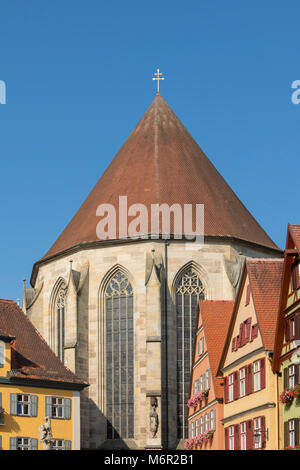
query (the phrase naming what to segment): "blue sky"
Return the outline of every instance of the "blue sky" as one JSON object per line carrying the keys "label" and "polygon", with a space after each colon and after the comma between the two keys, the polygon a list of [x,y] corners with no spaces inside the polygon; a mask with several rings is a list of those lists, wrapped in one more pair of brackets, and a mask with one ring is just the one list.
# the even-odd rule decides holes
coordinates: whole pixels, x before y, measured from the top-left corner
{"label": "blue sky", "polygon": [[300,106],[291,103],[291,83],[300,78],[300,2],[216,0],[179,1],[175,0],[154,1],[40,0],[1,0],[0,5],[0,80],[5,81],[7,89],[7,105],[0,105],[0,200],[1,220],[0,243],[1,250],[0,297],[16,299],[22,295],[22,278],[29,280],[33,263],[44,255],[81,204],[151,102],[156,92],[151,77],[158,66],[166,77],[160,92],[213,163],[270,236],[280,247],[284,246],[287,223],[300,223],[298,210],[299,188],[299,138]]}

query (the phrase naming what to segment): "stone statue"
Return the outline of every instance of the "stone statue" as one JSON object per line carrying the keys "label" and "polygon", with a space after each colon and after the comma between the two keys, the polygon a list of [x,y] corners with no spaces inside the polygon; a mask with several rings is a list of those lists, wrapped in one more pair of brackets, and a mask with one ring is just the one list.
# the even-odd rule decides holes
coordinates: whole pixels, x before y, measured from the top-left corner
{"label": "stone statue", "polygon": [[51,450],[54,442],[54,440],[52,436],[51,421],[49,417],[45,417],[45,423],[40,426],[39,427],[39,434],[40,442],[43,442],[43,446],[44,450]]}
{"label": "stone statue", "polygon": [[152,434],[151,438],[156,438],[159,424],[159,419],[158,414],[156,410],[157,406],[158,406],[157,402],[157,398],[153,397],[151,399],[151,403],[152,411],[151,411],[149,416],[150,418],[150,431]]}

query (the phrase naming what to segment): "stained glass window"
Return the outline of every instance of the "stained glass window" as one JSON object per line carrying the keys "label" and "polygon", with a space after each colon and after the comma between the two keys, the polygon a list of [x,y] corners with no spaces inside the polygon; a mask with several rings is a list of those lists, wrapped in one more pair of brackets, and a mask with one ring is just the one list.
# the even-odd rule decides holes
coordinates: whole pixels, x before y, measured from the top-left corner
{"label": "stained glass window", "polygon": [[134,374],[133,353],[134,349],[133,326],[133,290],[131,284],[126,276],[119,270],[112,278],[108,284],[105,293],[106,327],[106,380],[107,414],[107,439],[134,438],[134,384],[133,380]]}
{"label": "stained glass window", "polygon": [[204,288],[199,277],[191,266],[182,276],[179,280],[176,287],[177,334],[177,434],[178,438],[183,438],[188,436],[188,429],[186,413],[186,406],[189,396],[190,373],[192,365],[192,356],[198,306],[199,299],[204,299]]}

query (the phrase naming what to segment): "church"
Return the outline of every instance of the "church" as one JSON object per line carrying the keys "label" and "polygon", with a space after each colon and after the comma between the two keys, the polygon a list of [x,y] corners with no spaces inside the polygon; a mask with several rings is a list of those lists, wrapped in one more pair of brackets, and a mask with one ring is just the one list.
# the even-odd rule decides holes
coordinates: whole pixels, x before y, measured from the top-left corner
{"label": "church", "polygon": [[[187,403],[189,392],[193,345],[199,299],[234,301],[242,269],[244,257],[279,257],[281,252],[234,193],[188,132],[161,95],[157,92],[152,103],[87,198],[53,245],[33,266],[29,289],[24,285],[23,310],[63,363],[77,375],[90,384],[81,394],[81,449],[181,449],[187,434]],[[96,215],[98,204],[110,204],[117,208],[119,204],[119,196],[127,196],[128,205],[138,203],[150,208],[151,204],[204,204],[204,243],[170,236],[167,240],[161,236],[136,240],[126,237],[100,240],[95,233],[99,219]]]}

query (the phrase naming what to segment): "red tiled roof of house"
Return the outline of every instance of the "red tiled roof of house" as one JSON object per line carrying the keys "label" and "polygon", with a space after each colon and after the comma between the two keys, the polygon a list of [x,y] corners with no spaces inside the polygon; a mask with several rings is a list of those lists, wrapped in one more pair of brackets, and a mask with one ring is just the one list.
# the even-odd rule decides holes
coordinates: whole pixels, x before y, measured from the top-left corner
{"label": "red tiled roof of house", "polygon": [[11,370],[10,375],[13,377],[36,379],[49,382],[61,382],[83,387],[89,384],[82,380],[66,367],[62,363],[54,353],[20,308],[14,301],[8,300],[0,299],[0,330],[3,330],[6,334],[15,338],[12,344],[11,361]]}
{"label": "red tiled roof of house", "polygon": [[[111,204],[116,208],[117,236],[118,240],[118,217],[119,196],[127,196],[127,206],[138,203],[144,204],[148,211],[148,233],[151,233],[151,204],[183,204],[204,204],[205,209],[204,218],[205,235],[216,237],[233,237],[273,249],[279,249],[249,212],[200,148],[162,97],[158,93],[150,106],[87,198],[43,259],[47,258],[81,244],[100,242],[95,231],[100,218],[96,216],[96,208],[101,204]],[[174,233],[172,222],[170,232]]]}
{"label": "red tiled roof of house", "polygon": [[288,229],[297,248],[300,254],[300,225],[295,225],[289,224],[288,227]]}
{"label": "red tiled roof of house", "polygon": [[220,383],[221,381],[216,378],[217,371],[224,345],[234,304],[235,303],[232,301],[202,300],[200,302],[200,309],[205,337],[211,368],[212,377],[214,382],[215,392],[217,398],[223,397],[223,388]]}
{"label": "red tiled roof of house", "polygon": [[249,277],[250,285],[256,312],[264,345],[267,350],[273,351],[275,338],[277,320],[279,311],[279,307],[284,259],[256,259],[246,258],[246,266]]}

